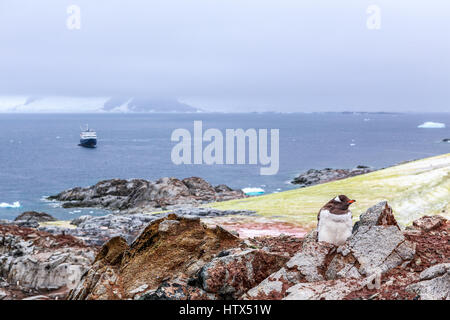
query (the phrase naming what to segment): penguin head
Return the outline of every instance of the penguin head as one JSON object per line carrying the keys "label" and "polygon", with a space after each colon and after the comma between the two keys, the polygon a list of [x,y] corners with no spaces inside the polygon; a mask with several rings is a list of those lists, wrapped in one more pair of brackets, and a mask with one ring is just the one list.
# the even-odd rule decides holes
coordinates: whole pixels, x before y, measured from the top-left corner
{"label": "penguin head", "polygon": [[340,196],[336,196],[333,200],[329,201],[337,208],[341,210],[347,210],[352,203],[356,202],[356,200],[352,200],[345,195],[338,195]]}

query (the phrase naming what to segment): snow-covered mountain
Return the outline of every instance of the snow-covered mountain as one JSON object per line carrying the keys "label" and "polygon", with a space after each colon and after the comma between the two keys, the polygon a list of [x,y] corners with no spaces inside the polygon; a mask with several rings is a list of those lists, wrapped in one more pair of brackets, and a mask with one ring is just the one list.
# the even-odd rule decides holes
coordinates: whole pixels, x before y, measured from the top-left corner
{"label": "snow-covered mountain", "polygon": [[200,110],[187,104],[180,102],[176,99],[162,99],[135,97],[77,97],[59,96],[39,97],[17,96],[0,96],[0,113],[105,113],[110,112],[115,113],[150,112],[178,112],[183,113],[200,112]]}

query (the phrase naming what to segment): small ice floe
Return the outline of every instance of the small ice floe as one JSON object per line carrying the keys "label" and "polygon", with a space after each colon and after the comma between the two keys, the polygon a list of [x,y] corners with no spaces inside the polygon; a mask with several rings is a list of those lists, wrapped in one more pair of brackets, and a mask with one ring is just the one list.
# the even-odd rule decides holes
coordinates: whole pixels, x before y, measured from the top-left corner
{"label": "small ice floe", "polygon": [[418,128],[446,128],[446,125],[444,123],[432,122],[426,122],[418,126]]}
{"label": "small ice floe", "polygon": [[4,202],[0,203],[0,208],[20,208],[21,206],[21,205],[19,201],[17,201],[13,203],[12,204]]}
{"label": "small ice floe", "polygon": [[365,122],[371,121],[371,119],[370,118],[366,118],[362,120]]}
{"label": "small ice floe", "polygon": [[244,194],[251,196],[261,195],[265,193],[265,190],[261,188],[244,188],[241,190],[245,193]]}
{"label": "small ice floe", "polygon": [[351,143],[350,146],[352,146],[352,147],[357,145],[355,143]]}

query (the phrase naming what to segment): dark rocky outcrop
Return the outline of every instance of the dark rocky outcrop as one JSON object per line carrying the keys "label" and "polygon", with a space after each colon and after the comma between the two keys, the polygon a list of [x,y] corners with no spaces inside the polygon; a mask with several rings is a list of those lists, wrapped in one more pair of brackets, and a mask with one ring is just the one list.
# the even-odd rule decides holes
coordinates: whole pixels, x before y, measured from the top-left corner
{"label": "dark rocky outcrop", "polygon": [[56,221],[57,219],[46,213],[42,212],[28,211],[30,212],[25,212],[21,214],[17,217],[16,216],[15,221],[28,221],[33,220],[39,222],[43,222]]}
{"label": "dark rocky outcrop", "polygon": [[298,185],[301,187],[305,187],[314,185],[333,181],[368,173],[374,171],[374,169],[369,167],[360,165],[353,169],[337,169],[327,168],[319,170],[315,169],[311,169],[306,172],[301,174],[297,177],[292,180],[290,183]]}
{"label": "dark rocky outcrop", "polygon": [[183,205],[198,205],[204,203],[215,201],[221,201],[246,197],[241,190],[233,190],[223,185],[218,186],[215,188],[203,179],[196,177],[192,177],[181,180],[174,178],[162,178],[154,182],[141,179],[124,180],[120,179],[114,179],[102,181],[93,186],[84,188],[78,187],[68,190],[62,192],[57,195],[49,197],[50,200],[62,201],[65,208],[76,207],[99,207],[114,210],[120,210],[137,211],[145,209],[152,210]]}
{"label": "dark rocky outcrop", "polygon": [[42,212],[28,211],[30,212],[25,212],[16,217],[14,221],[8,220],[0,219],[0,225],[13,225],[22,227],[33,228],[38,228],[40,223],[43,222],[56,221],[56,219],[50,215],[46,213]]}

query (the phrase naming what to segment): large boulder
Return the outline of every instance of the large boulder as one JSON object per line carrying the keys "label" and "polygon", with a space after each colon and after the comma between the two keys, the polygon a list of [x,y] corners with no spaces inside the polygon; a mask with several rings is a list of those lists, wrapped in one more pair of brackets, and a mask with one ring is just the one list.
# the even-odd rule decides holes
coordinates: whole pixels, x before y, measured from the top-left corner
{"label": "large boulder", "polygon": [[385,201],[367,210],[360,218],[359,224],[352,236],[348,239],[346,243],[338,248],[336,253],[327,267],[326,276],[327,279],[335,279],[351,277],[356,278],[368,276],[376,273],[381,274],[386,272],[404,263],[413,259],[415,252],[415,246],[410,242],[406,240],[395,219],[392,212],[392,208]]}
{"label": "large boulder", "polygon": [[[165,282],[169,283],[175,279],[188,279],[194,277],[200,268],[222,251],[239,245],[241,240],[221,227],[209,228],[197,219],[181,217],[172,214],[165,218],[156,220],[149,224],[130,246],[124,239],[114,238],[104,245],[88,272],[83,277],[80,284],[70,293],[69,299],[132,299],[143,293],[137,289],[145,287],[144,293],[151,290],[157,290]],[[155,291],[153,297],[157,297],[159,293]]]}
{"label": "large boulder", "polygon": [[30,212],[25,212],[21,214],[17,217],[16,216],[15,221],[28,221],[45,222],[56,221],[57,219],[50,215],[46,213],[42,212],[28,211]]}

